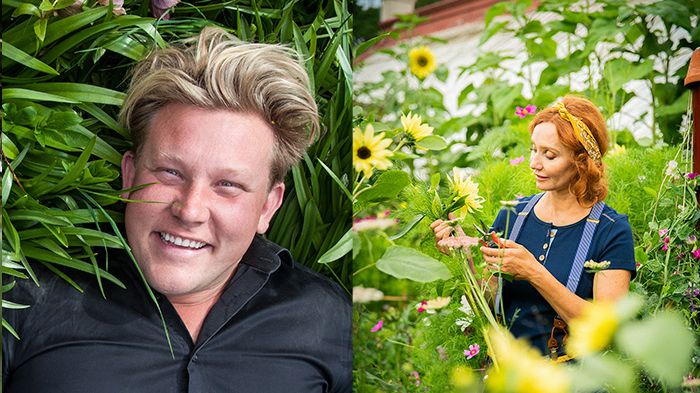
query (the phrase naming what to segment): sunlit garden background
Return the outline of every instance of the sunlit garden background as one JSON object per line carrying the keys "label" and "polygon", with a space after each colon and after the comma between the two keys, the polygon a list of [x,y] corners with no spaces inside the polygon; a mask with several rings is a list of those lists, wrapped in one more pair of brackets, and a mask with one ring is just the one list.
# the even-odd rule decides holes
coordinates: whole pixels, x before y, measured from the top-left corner
{"label": "sunlit garden background", "polygon": [[[450,2],[454,14],[466,9],[465,2],[438,1],[382,25],[393,33],[379,33],[356,22],[355,30],[364,34],[356,43],[353,161],[355,170],[353,190],[354,380],[358,392],[436,392],[459,391],[521,392],[616,391],[621,392],[700,391],[700,243],[697,225],[700,215],[695,194],[699,181],[692,171],[690,94],[683,84],[692,51],[700,44],[697,1],[582,1],[548,0],[535,3],[520,1],[496,2],[466,27],[431,31],[427,26],[450,13],[440,7]],[[459,243],[450,256],[438,252],[429,223],[454,211],[467,235],[478,236],[475,226],[490,226],[498,211],[516,197],[537,192],[529,165],[529,137],[527,126],[534,113],[567,94],[579,94],[595,102],[608,120],[612,146],[604,159],[611,189],[605,202],[628,217],[634,233],[637,273],[628,298],[613,306],[598,305],[571,326],[571,344],[578,354],[576,363],[556,366],[499,328],[463,259],[471,251],[478,266],[480,254]],[[372,15],[373,1],[357,5],[365,15]]]}

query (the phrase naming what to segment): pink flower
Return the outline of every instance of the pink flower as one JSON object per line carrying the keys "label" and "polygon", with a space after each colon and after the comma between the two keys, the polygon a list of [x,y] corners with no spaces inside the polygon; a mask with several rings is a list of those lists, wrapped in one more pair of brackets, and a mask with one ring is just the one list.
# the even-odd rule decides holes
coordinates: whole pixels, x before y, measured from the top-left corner
{"label": "pink flower", "polygon": [[480,348],[479,344],[474,343],[476,344],[471,344],[468,349],[463,352],[467,359],[467,360],[471,359],[479,353],[480,349]]}
{"label": "pink flower", "polygon": [[667,244],[663,244],[661,248],[663,251],[667,251],[668,250],[668,246]]}
{"label": "pink flower", "polygon": [[692,172],[691,173],[687,173],[686,176],[687,179],[691,180],[695,179],[698,175],[698,173]]}
{"label": "pink flower", "polygon": [[659,231],[659,237],[662,238],[668,234],[669,230],[667,229],[662,229],[660,230]]}
{"label": "pink flower", "polygon": [[524,160],[524,156],[521,156],[510,160],[510,165],[515,166],[523,162]]}
{"label": "pink flower", "polygon": [[437,352],[440,360],[443,361],[447,360],[447,354],[445,348],[441,346],[437,346],[436,349]]}
{"label": "pink flower", "polygon": [[378,331],[382,329],[383,325],[383,320],[379,320],[379,321],[375,326],[371,328],[371,332],[373,333]]}
{"label": "pink flower", "polygon": [[663,241],[665,244],[669,244],[670,240],[670,237],[666,236],[663,240]]}
{"label": "pink flower", "polygon": [[694,257],[695,260],[700,259],[700,248],[697,249],[692,252],[693,257]]}
{"label": "pink flower", "polygon": [[524,108],[517,106],[516,108],[515,115],[521,118],[521,119],[526,117],[528,115],[534,114],[536,111],[536,106],[532,105],[528,105]]}
{"label": "pink flower", "polygon": [[150,3],[151,12],[156,19],[162,17],[163,20],[170,20],[170,14],[165,12],[170,8],[178,4],[181,0],[151,0]]}
{"label": "pink flower", "polygon": [[411,373],[415,380],[414,382],[415,386],[420,386],[421,383],[420,378],[420,374],[416,371],[412,371],[412,373]]}
{"label": "pink flower", "polygon": [[417,310],[419,314],[420,313],[425,312],[426,310],[425,306],[427,305],[427,301],[421,301],[421,302]]}

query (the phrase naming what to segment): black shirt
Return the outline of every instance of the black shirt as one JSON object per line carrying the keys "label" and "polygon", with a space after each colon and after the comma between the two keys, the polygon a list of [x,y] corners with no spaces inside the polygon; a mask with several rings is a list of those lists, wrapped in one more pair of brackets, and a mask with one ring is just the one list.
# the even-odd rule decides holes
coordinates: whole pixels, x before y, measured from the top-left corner
{"label": "black shirt", "polygon": [[127,285],[127,291],[103,280],[107,299],[102,298],[95,277],[85,275],[76,280],[86,292],[81,294],[53,273],[39,272],[41,287],[37,287],[31,280],[18,280],[18,286],[8,293],[8,300],[32,306],[26,310],[4,310],[4,316],[22,337],[20,341],[3,331],[3,391],[7,393],[62,392],[163,392],[350,392],[352,383],[351,324],[351,305],[348,297],[339,286],[293,261],[288,251],[260,237],[256,237],[221,296],[208,314],[195,343],[173,307],[164,296],[157,295],[169,332],[174,352],[174,359],[168,348],[161,320],[132,264],[123,252],[110,252],[110,271]]}

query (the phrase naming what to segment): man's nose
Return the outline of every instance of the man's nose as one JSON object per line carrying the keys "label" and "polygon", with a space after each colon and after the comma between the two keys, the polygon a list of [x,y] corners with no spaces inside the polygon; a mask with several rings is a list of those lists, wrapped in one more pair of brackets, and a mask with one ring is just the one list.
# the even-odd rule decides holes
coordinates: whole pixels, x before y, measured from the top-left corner
{"label": "man's nose", "polygon": [[206,187],[201,185],[191,184],[184,188],[181,193],[176,197],[171,206],[172,214],[182,222],[189,225],[194,225],[203,223],[207,221],[209,217],[209,199]]}

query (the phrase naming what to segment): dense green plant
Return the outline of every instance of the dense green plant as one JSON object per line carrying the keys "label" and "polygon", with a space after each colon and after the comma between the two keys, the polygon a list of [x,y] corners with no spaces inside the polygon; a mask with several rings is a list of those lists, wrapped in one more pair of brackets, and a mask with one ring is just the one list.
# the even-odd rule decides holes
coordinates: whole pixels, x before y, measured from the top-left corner
{"label": "dense green plant", "polygon": [[[81,7],[72,1],[40,2],[3,1],[3,124],[2,231],[2,273],[20,279],[34,279],[33,266],[44,265],[75,286],[66,267],[94,274],[99,282],[106,279],[120,284],[95,257],[106,247],[125,247],[118,228],[121,217],[119,169],[121,155],[130,145],[128,133],[114,120],[124,96],[129,67],[156,46],[162,47],[198,33],[204,26],[212,24],[227,27],[241,39],[265,42],[282,42],[294,47],[302,56],[309,73],[322,117],[323,133],[288,179],[286,200],[272,224],[268,236],[291,250],[296,260],[335,276],[344,287],[349,281],[350,262],[347,257],[331,264],[317,264],[318,258],[339,240],[349,226],[350,203],[331,178],[346,178],[350,170],[350,101],[351,97],[350,40],[351,19],[344,1],[316,3],[275,1],[257,2],[202,1],[194,5],[182,3],[170,11],[170,20],[149,18],[147,2],[125,1],[126,15],[116,16],[110,7],[90,1]],[[3,307],[21,307],[3,300]],[[10,291],[14,283],[9,282],[1,291]]]}

